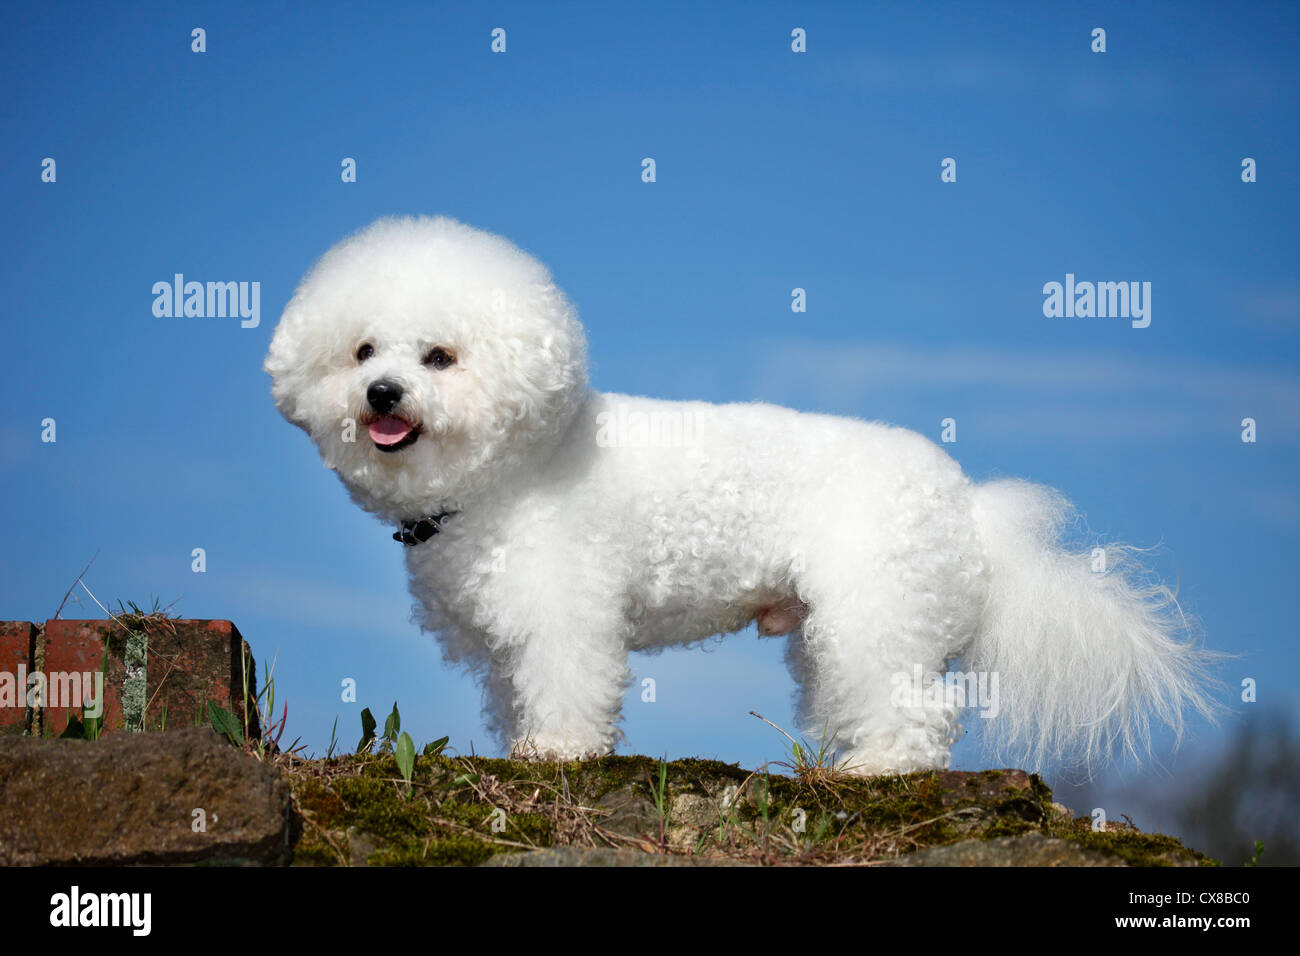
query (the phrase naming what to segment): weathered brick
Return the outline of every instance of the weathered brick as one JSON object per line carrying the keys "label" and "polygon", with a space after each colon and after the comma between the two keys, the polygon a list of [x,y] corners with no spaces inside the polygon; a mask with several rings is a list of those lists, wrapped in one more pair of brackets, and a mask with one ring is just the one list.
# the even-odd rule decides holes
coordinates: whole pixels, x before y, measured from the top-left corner
{"label": "weathered brick", "polygon": [[[166,722],[167,727],[187,726],[208,721],[204,702],[213,702],[243,719],[244,653],[247,657],[249,696],[257,696],[256,665],[248,645],[231,621],[151,618],[130,618],[126,623],[143,631],[147,641],[144,707],[144,729],[157,730]],[[67,621],[46,621],[44,633],[37,641],[37,656],[47,676],[62,672],[98,673],[103,665],[105,641],[109,648],[105,693],[107,703],[105,731],[124,728],[123,689],[127,673],[124,659],[129,631],[114,620]],[[61,706],[44,709],[42,735],[58,735],[67,725],[68,709]],[[254,736],[260,733],[255,707],[250,702],[249,723]]]}
{"label": "weathered brick", "polygon": [[[104,665],[105,641],[109,649],[104,687],[105,691],[105,730],[116,730],[125,727],[120,692],[125,676],[123,657],[126,635],[123,629],[113,621],[89,620],[48,620],[38,641],[36,657],[49,682],[53,675],[77,673],[94,675],[99,673]],[[41,736],[57,736],[66,728],[70,711],[61,701],[54,705],[43,707],[40,719]],[[80,708],[71,710],[72,716],[80,717]]]}
{"label": "weathered brick", "polygon": [[[243,719],[244,658],[246,654],[250,697],[257,696],[256,666],[248,645],[230,621],[151,618],[128,618],[126,624],[143,632],[148,643],[143,702],[145,730],[158,730],[165,721],[168,727],[187,726],[207,721],[205,702],[211,701]],[[32,668],[42,668],[49,682],[57,674],[98,674],[104,665],[105,643],[109,649],[105,682],[106,714],[105,731],[125,728],[123,688],[127,675],[124,657],[130,632],[115,620],[52,620],[36,631]],[[55,737],[67,727],[69,709],[61,703],[39,710],[32,726],[33,733]],[[249,723],[254,735],[260,733],[255,707],[250,702]],[[21,635],[10,639],[15,649],[21,642]]]}
{"label": "weathered brick", "polygon": [[[22,734],[26,727],[25,676],[31,672],[37,627],[34,623],[26,621],[0,621],[0,673],[4,674],[13,694],[13,700],[0,700],[0,734]],[[20,671],[23,679],[20,683]]]}
{"label": "weathered brick", "polygon": [[[167,726],[192,725],[204,709],[204,701],[211,701],[243,719],[242,699],[244,683],[241,651],[247,654],[249,697],[255,697],[257,692],[256,665],[250,649],[233,623],[227,620],[196,620],[174,619],[150,631],[147,682],[150,705],[147,718],[149,729],[155,728],[160,718],[162,701],[166,702]],[[250,701],[250,726],[258,734],[255,708]]]}

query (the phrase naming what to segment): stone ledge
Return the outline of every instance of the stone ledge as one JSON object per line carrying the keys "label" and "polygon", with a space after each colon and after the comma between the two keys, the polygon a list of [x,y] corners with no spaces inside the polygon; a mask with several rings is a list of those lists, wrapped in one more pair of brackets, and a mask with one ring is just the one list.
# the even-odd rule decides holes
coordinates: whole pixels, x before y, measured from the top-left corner
{"label": "stone ledge", "polygon": [[0,808],[0,865],[116,865],[206,863],[233,864],[274,864],[286,861],[295,834],[290,789],[276,769],[236,749],[209,728],[190,727],[158,733],[110,734],[96,741],[34,739],[9,736],[0,738]]}

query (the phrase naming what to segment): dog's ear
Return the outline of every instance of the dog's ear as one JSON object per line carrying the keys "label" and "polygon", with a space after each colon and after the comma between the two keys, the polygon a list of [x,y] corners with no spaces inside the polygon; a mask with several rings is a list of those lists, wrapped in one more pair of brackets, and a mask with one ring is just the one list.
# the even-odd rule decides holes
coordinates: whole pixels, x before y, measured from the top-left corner
{"label": "dog's ear", "polygon": [[308,320],[306,307],[297,293],[287,305],[277,325],[262,367],[272,380],[272,395],[277,408],[285,418],[293,424],[310,432],[304,401],[315,374],[316,363],[310,353],[315,345],[307,330]]}
{"label": "dog's ear", "polygon": [[518,407],[521,403],[533,420],[528,427],[545,432],[568,420],[587,388],[587,348],[585,336],[574,309],[562,290],[550,282],[536,286],[513,303],[508,315],[498,315],[496,325],[501,340],[497,352],[500,375],[511,382],[510,387],[500,390],[501,396],[516,409],[510,417],[518,418]]}

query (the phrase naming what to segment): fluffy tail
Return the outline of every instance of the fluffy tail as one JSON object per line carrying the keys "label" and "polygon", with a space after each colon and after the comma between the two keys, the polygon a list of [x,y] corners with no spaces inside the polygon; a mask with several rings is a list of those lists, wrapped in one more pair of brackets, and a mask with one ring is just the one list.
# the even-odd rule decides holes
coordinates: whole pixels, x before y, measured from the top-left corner
{"label": "fluffy tail", "polygon": [[1075,517],[1072,505],[1054,490],[1022,481],[1006,480],[979,485],[974,492],[974,517],[985,548],[990,581],[982,624],[968,657],[970,669],[999,675],[999,714],[984,723],[995,751],[1029,759],[1033,765],[1095,763],[1119,748],[1138,758],[1149,750],[1151,717],[1169,725],[1181,738],[1184,710],[1193,709],[1213,719],[1216,708],[1206,693],[1213,685],[1205,670],[1217,655],[1197,647],[1193,623],[1184,616],[1169,588],[1153,581],[1133,558],[1134,548],[1111,545],[1103,554],[1069,551],[1061,545],[1062,530]]}

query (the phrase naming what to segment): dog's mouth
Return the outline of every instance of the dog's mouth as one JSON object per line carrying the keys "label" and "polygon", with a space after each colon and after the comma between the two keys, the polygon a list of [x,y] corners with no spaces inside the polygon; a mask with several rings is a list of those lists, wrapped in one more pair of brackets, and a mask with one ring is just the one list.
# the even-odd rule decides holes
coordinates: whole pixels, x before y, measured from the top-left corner
{"label": "dog's mouth", "polygon": [[368,431],[371,439],[378,450],[387,453],[397,452],[414,444],[419,438],[422,431],[421,426],[413,424],[398,416],[386,415],[369,422]]}

